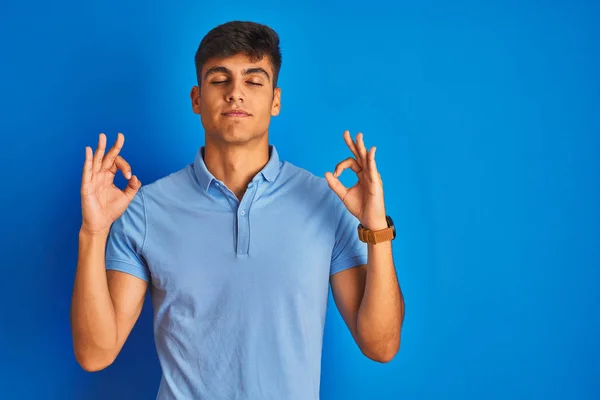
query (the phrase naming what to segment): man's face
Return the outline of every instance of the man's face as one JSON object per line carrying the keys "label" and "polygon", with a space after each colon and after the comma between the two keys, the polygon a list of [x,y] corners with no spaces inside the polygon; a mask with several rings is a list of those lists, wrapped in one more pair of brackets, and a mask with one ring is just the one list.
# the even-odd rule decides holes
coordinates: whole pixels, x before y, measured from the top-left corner
{"label": "man's face", "polygon": [[273,69],[266,57],[257,62],[251,62],[249,57],[240,54],[232,57],[210,59],[203,67],[201,74],[201,87],[195,86],[191,92],[192,105],[194,113],[199,114],[206,134],[213,140],[231,143],[244,144],[251,140],[260,138],[267,134],[271,116],[279,115],[280,105],[280,88],[273,89]]}

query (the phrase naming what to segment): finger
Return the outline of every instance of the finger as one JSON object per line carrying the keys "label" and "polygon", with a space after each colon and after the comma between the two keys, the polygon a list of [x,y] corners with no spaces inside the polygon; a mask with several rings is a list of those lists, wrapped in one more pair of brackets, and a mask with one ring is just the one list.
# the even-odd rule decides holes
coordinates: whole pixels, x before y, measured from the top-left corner
{"label": "finger", "polygon": [[91,147],[87,146],[86,145],[85,150],[86,154],[83,168],[82,179],[82,185],[90,181],[92,177],[92,169],[93,155]]}
{"label": "finger", "polygon": [[379,183],[381,179],[379,174],[377,170],[375,158],[376,147],[372,147],[369,152],[368,155],[368,170],[369,176],[372,182],[374,182]]}
{"label": "finger", "polygon": [[129,163],[121,156],[119,154],[115,160],[115,161],[111,167],[110,167],[109,171],[114,174],[119,170],[122,172],[124,177],[128,180],[132,178],[131,168]]}
{"label": "finger", "polygon": [[362,165],[366,166],[367,162],[367,151],[364,142],[364,136],[362,133],[358,133],[357,138],[357,147],[361,160],[361,165]]}
{"label": "finger", "polygon": [[133,199],[138,191],[141,187],[142,185],[137,176],[133,175],[129,181],[128,184],[123,191],[124,194],[128,197],[132,199]]}
{"label": "finger", "polygon": [[360,159],[357,149],[356,145],[353,140],[348,130],[347,130],[345,131],[344,132],[344,138],[345,142],[354,156],[357,161]]}
{"label": "finger", "polygon": [[339,179],[335,177],[332,173],[326,171],[325,176],[329,186],[343,202],[345,196],[349,189],[344,186],[340,181]]}
{"label": "finger", "polygon": [[102,165],[102,169],[111,169],[118,155],[124,144],[124,136],[122,133],[118,133],[117,138],[114,144],[104,158]]}
{"label": "finger", "polygon": [[94,156],[93,165],[93,172],[95,173],[99,171],[100,171],[105,150],[106,146],[106,136],[103,132],[99,136],[98,142],[98,146]]}
{"label": "finger", "polygon": [[352,157],[349,157],[336,165],[333,175],[337,178],[345,169],[350,168],[357,174],[361,172],[362,170],[361,166],[358,164],[357,160]]}

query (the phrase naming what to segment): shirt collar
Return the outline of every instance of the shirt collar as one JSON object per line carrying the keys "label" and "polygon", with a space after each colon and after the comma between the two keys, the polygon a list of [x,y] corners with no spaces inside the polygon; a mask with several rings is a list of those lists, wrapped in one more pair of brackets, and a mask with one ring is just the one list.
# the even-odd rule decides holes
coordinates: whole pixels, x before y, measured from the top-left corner
{"label": "shirt collar", "polygon": [[[201,146],[196,154],[193,165],[194,171],[202,188],[207,191],[212,181],[216,179],[207,168],[203,158],[205,146]],[[280,170],[280,162],[278,153],[274,145],[269,145],[269,160],[257,176],[262,176],[265,180],[272,182],[277,176]],[[253,181],[257,179],[254,177]]]}

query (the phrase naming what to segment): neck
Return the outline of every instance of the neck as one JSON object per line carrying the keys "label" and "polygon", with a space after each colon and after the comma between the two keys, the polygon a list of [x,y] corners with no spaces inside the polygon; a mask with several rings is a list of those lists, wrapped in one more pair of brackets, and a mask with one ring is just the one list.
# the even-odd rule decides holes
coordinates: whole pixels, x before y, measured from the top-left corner
{"label": "neck", "polygon": [[221,181],[241,200],[250,181],[262,170],[269,160],[269,152],[268,139],[249,142],[241,146],[237,146],[222,142],[217,143],[207,140],[205,147],[204,161],[207,168],[215,178]]}

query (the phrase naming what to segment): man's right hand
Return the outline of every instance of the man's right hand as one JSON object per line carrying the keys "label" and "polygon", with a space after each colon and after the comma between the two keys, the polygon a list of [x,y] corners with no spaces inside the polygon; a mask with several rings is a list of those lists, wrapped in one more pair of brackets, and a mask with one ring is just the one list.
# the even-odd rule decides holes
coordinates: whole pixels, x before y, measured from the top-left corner
{"label": "man's right hand", "polygon": [[[106,137],[102,132],[99,136],[98,147],[93,156],[91,147],[86,147],[86,156],[83,169],[81,189],[82,221],[81,231],[89,234],[108,233],[113,222],[122,215],[141,187],[141,183],[136,176],[131,174],[131,167],[119,154],[124,142],[124,135],[119,133],[116,142],[105,156],[106,142]],[[128,181],[127,187],[123,190],[114,185],[114,177],[119,169]]]}

